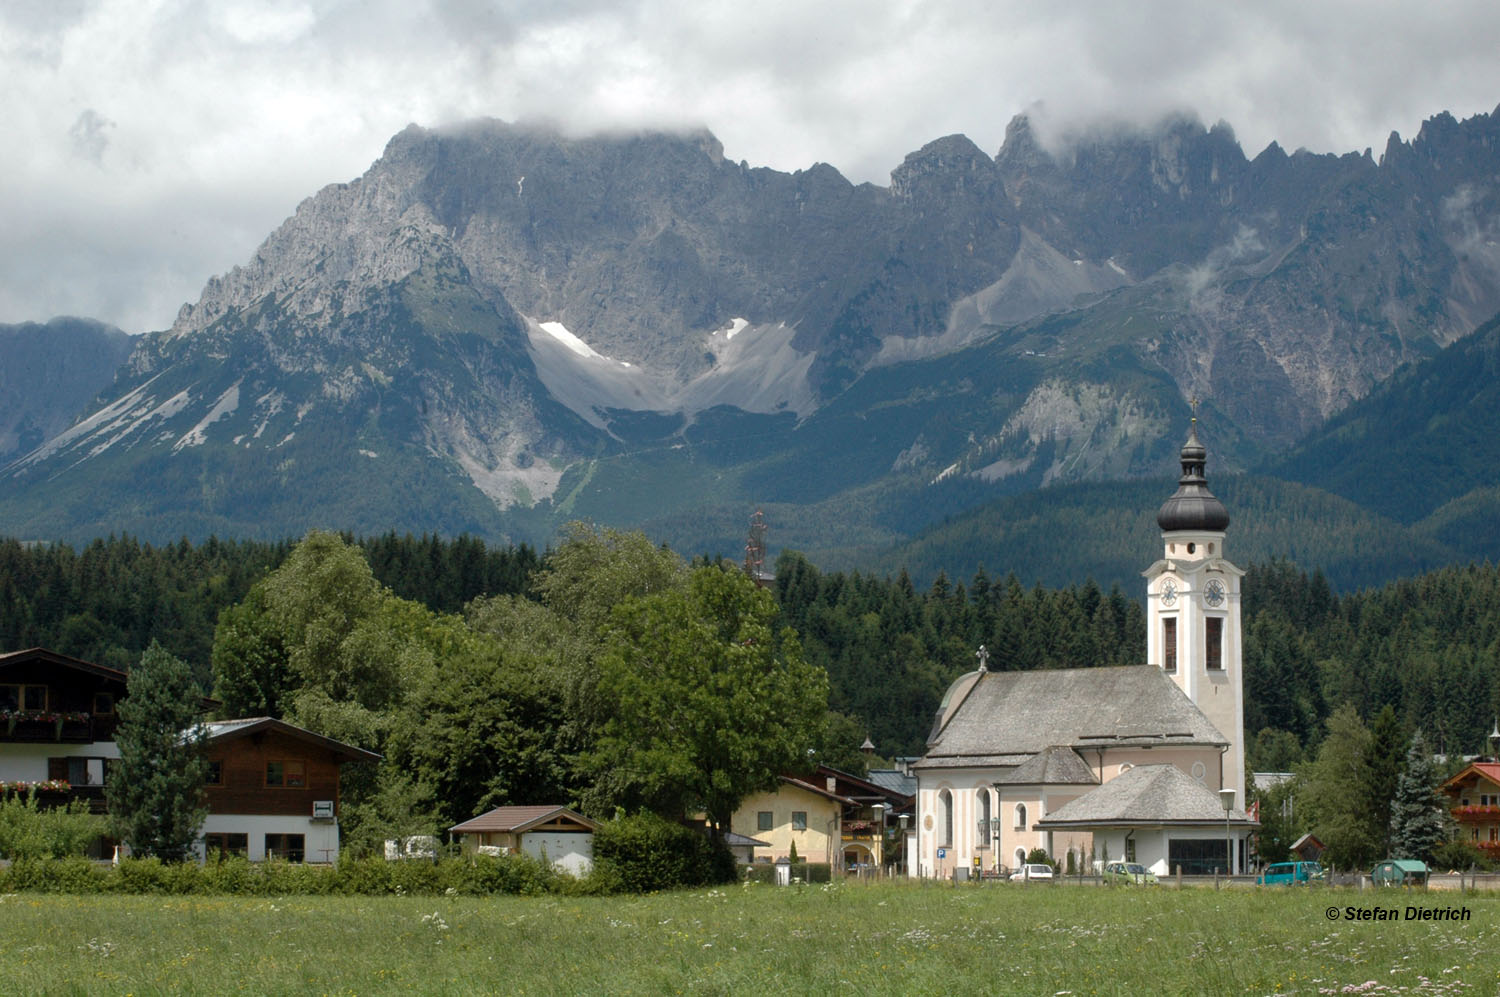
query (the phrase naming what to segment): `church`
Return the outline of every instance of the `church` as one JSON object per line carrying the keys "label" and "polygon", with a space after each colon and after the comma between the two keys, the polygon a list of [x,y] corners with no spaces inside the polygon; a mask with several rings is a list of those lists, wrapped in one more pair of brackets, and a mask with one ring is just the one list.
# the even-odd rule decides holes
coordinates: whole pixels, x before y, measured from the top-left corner
{"label": "church", "polygon": [[1206,450],[1197,438],[1196,420],[1182,449],[1179,488],[1158,510],[1163,556],[1143,572],[1147,602],[1146,666],[1020,671],[991,670],[984,647],[979,650],[979,668],[954,680],[940,703],[924,756],[910,767],[917,780],[915,852],[909,864],[913,876],[945,878],[1002,873],[1021,866],[1032,849],[1043,849],[1057,863],[1084,870],[1112,859],[1140,862],[1159,875],[1246,871],[1246,840],[1258,824],[1246,814],[1240,600],[1242,570],[1226,559],[1227,509],[1209,490],[1205,476]]}

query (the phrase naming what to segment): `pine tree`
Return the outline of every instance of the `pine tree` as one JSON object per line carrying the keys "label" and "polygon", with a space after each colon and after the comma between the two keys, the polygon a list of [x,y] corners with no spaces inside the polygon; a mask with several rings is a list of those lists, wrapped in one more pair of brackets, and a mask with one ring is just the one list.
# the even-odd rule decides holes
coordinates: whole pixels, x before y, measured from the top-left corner
{"label": "pine tree", "polygon": [[153,642],[128,677],[126,699],[120,703],[116,741],[120,754],[118,767],[107,787],[111,832],[128,844],[136,856],[153,856],[172,863],[187,859],[207,813],[202,794],[208,766],[201,751],[205,734],[198,722],[202,695],[188,665]]}
{"label": "pine tree", "polygon": [[1396,856],[1431,862],[1434,852],[1448,836],[1449,822],[1445,800],[1437,787],[1439,772],[1424,738],[1419,730],[1413,737],[1406,758],[1406,765],[1398,780],[1395,796],[1392,802],[1390,827],[1392,850]]}

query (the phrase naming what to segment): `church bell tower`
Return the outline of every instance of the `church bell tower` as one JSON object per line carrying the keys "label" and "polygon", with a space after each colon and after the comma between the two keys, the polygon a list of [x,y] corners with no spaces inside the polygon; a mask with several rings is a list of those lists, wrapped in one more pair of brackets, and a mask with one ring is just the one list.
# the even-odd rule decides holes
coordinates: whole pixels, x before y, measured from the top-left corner
{"label": "church bell tower", "polygon": [[1220,787],[1211,772],[1205,781],[1210,789],[1234,788],[1238,808],[1246,806],[1245,788],[1241,611],[1241,582],[1244,572],[1225,558],[1224,542],[1230,518],[1223,504],[1209,491],[1204,473],[1207,450],[1197,438],[1195,417],[1188,438],[1180,450],[1181,474],[1177,491],[1160,507],[1157,516],[1164,545],[1163,556],[1144,573],[1147,590],[1147,662],[1162,669],[1231,743],[1223,758],[1223,781]]}

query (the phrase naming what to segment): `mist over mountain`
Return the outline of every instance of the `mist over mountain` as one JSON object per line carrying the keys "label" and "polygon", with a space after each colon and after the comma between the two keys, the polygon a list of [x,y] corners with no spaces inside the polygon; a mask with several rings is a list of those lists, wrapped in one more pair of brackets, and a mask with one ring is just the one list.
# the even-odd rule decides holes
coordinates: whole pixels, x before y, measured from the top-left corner
{"label": "mist over mountain", "polygon": [[44,323],[0,324],[0,467],[30,451],[63,430],[102,391],[108,387],[135,344],[124,331],[87,319],[60,317]]}
{"label": "mist over mountain", "polygon": [[244,265],[213,279],[168,329],[142,338],[106,394],[1,472],[0,530],[23,536],[79,538],[126,529],[146,535],[293,536],[312,526],[454,532],[544,540],[559,521],[579,516],[651,528],[681,548],[734,552],[749,508],[778,507],[782,543],[843,553],[896,542],[945,514],[1047,485],[1147,476],[1170,479],[1191,399],[1198,399],[1218,470],[1255,466],[1318,429],[1401,367],[1433,357],[1500,310],[1500,124],[1492,114],[1459,121],[1440,113],[1409,142],[1393,135],[1382,155],[1244,154],[1229,127],[1174,118],[1149,131],[1099,130],[1048,150],[1021,116],[993,157],[962,136],[941,137],[905,158],[886,187],[852,184],[826,164],[789,174],[730,161],[709,132],[568,137],[545,128],[490,121],[400,132],[364,176],[310,196]]}

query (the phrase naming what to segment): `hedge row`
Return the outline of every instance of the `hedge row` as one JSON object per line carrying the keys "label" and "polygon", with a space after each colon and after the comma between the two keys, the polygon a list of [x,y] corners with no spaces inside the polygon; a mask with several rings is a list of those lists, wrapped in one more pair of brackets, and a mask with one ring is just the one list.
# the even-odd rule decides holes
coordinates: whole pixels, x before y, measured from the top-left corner
{"label": "hedge row", "polygon": [[279,862],[251,863],[239,857],[206,864],[164,864],[155,859],[127,859],[112,867],[82,858],[24,860],[0,871],[0,892],[35,891],[77,894],[108,893],[147,894],[212,894],[258,896],[317,895],[439,895],[451,892],[463,895],[573,893],[609,892],[605,882],[592,876],[581,880],[566,876],[526,856],[448,858],[436,863],[419,861],[389,862],[379,858],[341,862],[336,865],[307,865]]}
{"label": "hedge row", "polygon": [[598,875],[606,880],[612,890],[637,893],[734,882],[736,875],[735,861],[727,847],[699,831],[651,814],[643,814],[601,823],[594,835],[594,857]]}
{"label": "hedge row", "polygon": [[[791,865],[790,876],[794,881],[818,884],[832,882],[832,865],[828,863],[799,862]],[[757,863],[741,867],[743,881],[767,884],[775,884],[775,865],[768,863]]]}
{"label": "hedge row", "polygon": [[22,859],[0,870],[0,892],[37,891],[62,893],[203,894],[262,896],[315,895],[442,895],[544,894],[597,895],[625,892],[637,893],[732,882],[736,876],[733,859],[727,849],[695,830],[649,815],[607,821],[595,832],[595,870],[578,879],[526,855],[444,857],[437,861],[387,861],[381,858],[345,859],[334,865],[309,865],[280,862],[254,863],[236,857],[205,864],[164,864],[154,859],[127,859],[112,867],[79,857]]}

